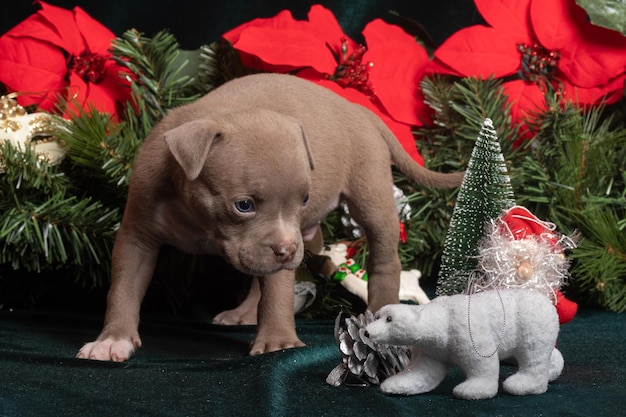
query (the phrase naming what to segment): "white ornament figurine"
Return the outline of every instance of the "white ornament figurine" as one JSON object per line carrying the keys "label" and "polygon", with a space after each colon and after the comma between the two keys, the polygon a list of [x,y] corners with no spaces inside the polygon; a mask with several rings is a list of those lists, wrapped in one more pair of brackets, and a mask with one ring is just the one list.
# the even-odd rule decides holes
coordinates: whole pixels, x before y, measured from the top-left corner
{"label": "white ornament figurine", "polygon": [[[58,122],[51,114],[45,113],[34,113],[28,114],[24,108],[17,103],[11,95],[0,97],[0,142],[8,141],[18,150],[23,152],[26,147],[31,147],[40,158],[44,159],[53,164],[61,161],[65,155],[64,144],[57,140],[52,133],[55,128],[59,129],[61,125]],[[0,165],[0,173],[3,169]]]}
{"label": "white ornament figurine", "polygon": [[[325,247],[321,254],[329,257],[334,264],[339,267],[339,272],[341,276],[340,282],[344,287],[367,303],[368,297],[367,281],[364,278],[365,271],[358,268],[354,272],[350,269],[352,261],[347,258],[347,246],[343,243],[336,243]],[[419,284],[419,280],[421,276],[421,272],[415,269],[406,271],[402,271],[399,295],[399,299],[403,301],[412,301],[421,304],[427,304],[430,300]]]}
{"label": "white ornament figurine", "polygon": [[470,295],[441,296],[422,306],[397,304],[383,307],[376,314],[376,320],[363,329],[363,335],[376,344],[400,346],[412,346],[414,351],[412,360],[405,370],[386,379],[381,385],[381,391],[390,394],[414,395],[430,391],[439,385],[446,375],[449,367],[454,364],[460,366],[466,375],[466,380],[454,388],[453,395],[465,399],[484,399],[494,397],[498,392],[500,360],[515,359],[519,367],[518,371],[503,382],[503,387],[506,392],[517,395],[538,394],[546,392],[549,383],[560,375],[563,367],[563,355],[555,348],[559,327],[557,313],[550,299],[544,295],[533,291],[521,289],[513,290],[486,291]]}

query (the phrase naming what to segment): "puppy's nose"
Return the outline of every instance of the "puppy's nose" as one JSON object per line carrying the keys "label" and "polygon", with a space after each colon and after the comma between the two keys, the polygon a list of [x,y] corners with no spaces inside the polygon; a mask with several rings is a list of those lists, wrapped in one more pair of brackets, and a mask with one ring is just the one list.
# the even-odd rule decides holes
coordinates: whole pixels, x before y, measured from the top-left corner
{"label": "puppy's nose", "polygon": [[271,246],[272,249],[276,257],[277,261],[281,263],[285,263],[291,261],[294,257],[297,249],[297,245],[293,242],[289,242],[287,243],[278,243]]}

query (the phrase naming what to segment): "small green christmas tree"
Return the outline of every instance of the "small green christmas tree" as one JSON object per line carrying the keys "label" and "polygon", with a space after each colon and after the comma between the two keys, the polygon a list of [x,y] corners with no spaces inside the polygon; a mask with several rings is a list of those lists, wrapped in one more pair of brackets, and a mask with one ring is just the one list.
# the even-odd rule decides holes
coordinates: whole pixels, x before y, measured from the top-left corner
{"label": "small green christmas tree", "polygon": [[475,269],[479,242],[484,235],[485,225],[491,220],[499,216],[502,211],[515,205],[514,195],[496,132],[490,119],[485,119],[471,155],[463,182],[459,191],[444,246],[437,288],[437,295],[451,295],[461,293],[466,290],[470,272]]}

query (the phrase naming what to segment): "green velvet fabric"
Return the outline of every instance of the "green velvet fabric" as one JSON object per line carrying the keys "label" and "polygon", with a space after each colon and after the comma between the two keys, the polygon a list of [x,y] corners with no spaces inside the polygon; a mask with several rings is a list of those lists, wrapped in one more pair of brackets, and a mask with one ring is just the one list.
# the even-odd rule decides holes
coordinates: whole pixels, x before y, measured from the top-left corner
{"label": "green velvet fabric", "polygon": [[[104,363],[74,359],[73,355],[83,342],[92,339],[99,330],[101,317],[49,312],[0,311],[0,416],[271,416],[604,416],[626,416],[624,398],[626,383],[626,317],[612,312],[582,310],[573,321],[561,327],[559,343],[565,362],[563,373],[543,395],[515,397],[501,392],[492,400],[464,401],[452,397],[452,388],[463,380],[463,373],[454,367],[439,387],[430,393],[407,397],[386,396],[375,387],[333,387],[326,384],[325,377],[341,359],[334,341],[332,320],[297,320],[298,333],[307,347],[253,357],[247,356],[247,346],[254,333],[254,327],[220,327],[189,319],[173,319],[155,315],[144,318],[141,328],[144,345],[127,363]],[[513,372],[513,367],[502,365],[502,378]]]}

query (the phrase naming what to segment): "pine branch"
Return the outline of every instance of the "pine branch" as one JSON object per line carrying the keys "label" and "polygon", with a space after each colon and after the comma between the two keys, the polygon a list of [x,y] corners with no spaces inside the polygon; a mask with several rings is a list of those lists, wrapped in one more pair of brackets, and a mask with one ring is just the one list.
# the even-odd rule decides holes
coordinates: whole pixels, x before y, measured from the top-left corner
{"label": "pine branch", "polygon": [[84,278],[87,284],[103,283],[108,277],[108,262],[113,236],[118,227],[120,216],[117,209],[108,209],[100,203],[87,198],[82,199],[70,194],[74,187],[59,165],[51,165],[37,156],[29,146],[19,152],[8,142],[0,145],[5,170],[1,188],[0,241],[0,264],[9,266],[15,270],[40,272],[44,270],[53,270],[75,266],[88,273]]}
{"label": "pine branch", "polygon": [[204,45],[200,47],[199,61],[197,78],[198,80],[198,85],[202,87],[202,93],[206,93],[228,81],[247,74],[252,71],[245,70],[237,53],[229,44],[221,45],[216,42],[209,45]]}
{"label": "pine branch", "polygon": [[212,86],[216,87],[230,80],[257,72],[256,70],[244,66],[238,53],[229,42],[225,42],[221,44],[214,43],[201,48],[201,58],[200,72],[199,76],[209,81]]}
{"label": "pine branch", "polygon": [[583,299],[615,311],[626,311],[626,240],[624,232],[626,228],[626,175],[622,162],[626,156],[623,145],[626,138],[626,128],[612,117],[606,115],[603,108],[594,108],[586,111],[552,100],[549,111],[535,116],[537,136],[533,141],[532,153],[523,159],[515,176],[520,185],[518,193],[518,200],[543,218],[553,221],[563,233],[579,233],[581,237],[580,245],[569,254],[573,262],[570,271],[573,278],[572,289]]}
{"label": "pine branch", "polygon": [[[540,218],[556,223],[558,230],[568,234],[577,231],[581,234],[581,243],[570,255],[573,261],[570,271],[573,277],[572,290],[577,290],[578,296],[616,311],[624,311],[626,276],[623,271],[625,247],[613,234],[624,235],[625,229],[626,174],[622,162],[626,160],[625,131],[623,119],[623,104],[611,107],[610,113],[601,108],[593,108],[585,111],[560,102],[554,97],[547,95],[548,111],[535,114],[529,119],[535,122],[528,129],[539,133],[533,140],[516,149],[512,148],[521,133],[508,122],[508,109],[497,80],[452,79],[441,77],[423,80],[422,86],[427,102],[435,111],[435,128],[421,128],[416,132],[422,139],[417,143],[429,167],[444,170],[455,165],[454,159],[459,166],[464,166],[474,124],[486,114],[493,118],[499,134],[518,203],[527,207]],[[432,242],[435,247],[442,241],[440,237]],[[419,237],[426,238],[426,234],[420,232]],[[442,198],[434,194],[433,199]]]}
{"label": "pine branch", "polygon": [[193,89],[195,81],[193,76],[185,74],[189,61],[184,58],[181,62],[179,45],[174,36],[165,31],[161,31],[151,38],[146,37],[134,29],[126,32],[113,43],[112,50],[113,57],[116,62],[130,71],[132,75],[126,78],[130,82],[135,102],[140,107],[135,110],[139,113],[147,112],[153,123],[161,119],[169,109],[194,101],[199,97],[200,93],[190,93]]}
{"label": "pine branch", "polygon": [[[92,111],[79,113],[57,133],[58,137],[68,144],[68,156],[73,169],[72,176],[80,188],[84,189],[86,193],[108,202],[112,205],[123,206],[132,169],[132,163],[143,139],[139,137],[146,126],[132,128],[133,124],[129,122],[114,122],[109,114]],[[140,124],[137,118],[133,116],[134,126]],[[91,187],[95,183],[99,187]]]}
{"label": "pine branch", "polygon": [[[467,78],[457,79],[438,76],[440,77],[425,78],[420,85],[425,96],[425,101],[435,112],[434,124],[437,128],[420,129],[418,135],[427,137],[440,136],[449,138],[448,143],[454,144],[456,141],[465,140],[472,142],[476,141],[476,133],[480,128],[484,119],[491,118],[498,131],[504,155],[510,156],[513,152],[513,145],[518,138],[520,133],[518,127],[512,125],[510,121],[510,105],[503,93],[501,80],[492,78],[484,80],[473,78]],[[471,145],[463,148],[470,151],[464,154],[466,162],[471,150]]]}
{"label": "pine branch", "polygon": [[[536,116],[538,133],[533,142],[531,152],[522,159],[520,164],[514,169],[516,181],[520,184],[518,193],[520,201],[525,204],[537,203],[536,209],[541,211],[558,225],[573,228],[571,222],[583,220],[580,212],[595,205],[614,205],[619,206],[624,203],[625,175],[621,162],[626,155],[621,145],[626,139],[626,129],[622,126],[614,126],[612,118],[603,118],[603,108],[590,109],[587,113],[570,105],[561,110],[560,104],[556,104],[551,111]],[[522,186],[530,183],[532,187]]]}
{"label": "pine branch", "polygon": [[0,174],[3,178],[0,182],[0,206],[5,207],[25,198],[39,200],[50,194],[63,194],[71,181],[56,165],[52,165],[45,160],[35,155],[31,147],[17,148],[9,141],[0,141]]}
{"label": "pine branch", "polygon": [[99,277],[93,277],[95,283],[107,280],[108,261],[114,232],[119,221],[119,215],[116,210],[106,210],[98,203],[85,199],[79,200],[75,196],[63,199],[51,199],[40,205],[26,204],[4,211],[0,219],[0,240],[1,244],[0,263],[9,264],[16,270],[34,271],[39,272],[46,269],[56,269],[65,268],[69,265],[83,266],[92,271],[103,270]]}
{"label": "pine branch", "polygon": [[575,280],[573,284],[577,291],[585,294],[585,298],[594,303],[610,310],[620,312],[626,312],[626,234],[624,228],[615,227],[619,219],[626,219],[626,201],[621,208],[597,207],[587,210],[581,215],[578,224],[583,232],[585,237],[576,249],[571,253],[570,257],[574,262],[571,272]]}

